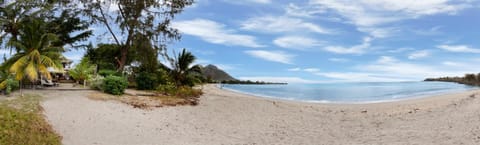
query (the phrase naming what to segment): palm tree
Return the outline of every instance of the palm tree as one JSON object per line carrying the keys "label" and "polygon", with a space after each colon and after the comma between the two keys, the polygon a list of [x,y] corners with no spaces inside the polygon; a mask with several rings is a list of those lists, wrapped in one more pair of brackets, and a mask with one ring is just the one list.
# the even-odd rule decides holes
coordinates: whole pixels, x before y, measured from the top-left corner
{"label": "palm tree", "polygon": [[9,46],[16,48],[18,52],[5,62],[5,64],[9,69],[10,73],[15,74],[15,78],[18,80],[21,80],[25,77],[32,82],[35,82],[39,77],[39,75],[46,77],[48,79],[52,79],[48,68],[53,68],[59,70],[63,70],[62,65],[59,59],[64,48],[52,46],[52,43],[58,40],[55,34],[45,32],[47,25],[42,19],[32,17],[27,19],[27,23],[25,25],[21,25],[21,28],[19,32],[19,40],[13,40],[11,39],[8,43]]}
{"label": "palm tree", "polygon": [[192,85],[194,84],[190,83],[192,78],[188,76],[191,75],[195,73],[201,73],[201,67],[198,65],[191,66],[193,65],[191,64],[195,61],[196,57],[190,52],[186,51],[186,49],[183,49],[181,53],[179,53],[177,57],[173,59],[172,65],[173,69],[172,70],[172,76],[175,81],[177,86],[188,85]]}
{"label": "palm tree", "polygon": [[82,81],[85,88],[86,84],[86,80],[95,72],[96,66],[89,63],[88,59],[84,58],[83,58],[81,62],[81,63],[76,65],[75,68],[70,70],[69,73],[70,76],[77,81]]}

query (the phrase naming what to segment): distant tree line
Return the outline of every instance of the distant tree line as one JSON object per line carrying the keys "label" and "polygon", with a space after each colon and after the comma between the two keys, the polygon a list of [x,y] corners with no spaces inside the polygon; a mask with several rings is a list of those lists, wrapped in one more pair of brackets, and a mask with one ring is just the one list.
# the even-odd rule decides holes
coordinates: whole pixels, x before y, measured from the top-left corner
{"label": "distant tree line", "polygon": [[[225,84],[259,84],[263,85],[270,84],[281,84],[285,85],[289,83],[279,83],[271,82],[257,81],[245,80],[247,81],[243,80],[223,80],[225,81],[221,81],[220,83]],[[212,83],[219,83],[217,82],[209,82]]]}
{"label": "distant tree line", "polygon": [[448,77],[432,78],[428,78],[423,81],[436,81],[449,82],[453,82],[463,84],[476,86],[480,86],[480,73],[476,74],[465,74],[465,76],[461,77]]}

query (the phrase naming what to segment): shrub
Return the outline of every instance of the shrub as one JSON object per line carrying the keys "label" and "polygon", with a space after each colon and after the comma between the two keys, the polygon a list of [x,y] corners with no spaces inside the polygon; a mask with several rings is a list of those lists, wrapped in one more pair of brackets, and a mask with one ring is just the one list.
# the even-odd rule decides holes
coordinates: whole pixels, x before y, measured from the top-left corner
{"label": "shrub", "polygon": [[98,90],[102,90],[103,89],[102,86],[104,79],[104,77],[99,75],[94,76],[90,77],[89,78],[88,82],[89,84],[90,88]]}
{"label": "shrub", "polygon": [[159,85],[159,87],[157,87],[157,91],[162,94],[172,96],[184,98],[198,97],[204,93],[201,90],[197,89],[193,89],[192,87],[184,86],[176,87],[175,83],[169,82],[168,83],[163,85]]}
{"label": "shrub", "polygon": [[151,90],[155,89],[156,86],[158,86],[159,82],[158,82],[156,74],[143,72],[141,74],[140,72],[136,78],[135,78],[137,85],[137,89],[142,90]]}
{"label": "shrub", "polygon": [[13,91],[18,89],[19,87],[19,81],[14,79],[15,78],[8,78],[6,81],[5,94],[8,95]]}
{"label": "shrub", "polygon": [[202,91],[198,89],[194,89],[191,87],[181,86],[183,87],[178,87],[174,95],[178,97],[187,98],[192,98],[192,97],[196,98],[202,95],[203,93]]}
{"label": "shrub", "polygon": [[112,75],[117,76],[121,76],[121,73],[114,70],[101,70],[97,73],[100,75],[104,77],[111,76]]}
{"label": "shrub", "polygon": [[116,76],[107,76],[104,80],[102,86],[102,90],[108,93],[115,95],[119,95],[123,94],[125,89],[126,89],[128,85],[128,81],[125,78]]}

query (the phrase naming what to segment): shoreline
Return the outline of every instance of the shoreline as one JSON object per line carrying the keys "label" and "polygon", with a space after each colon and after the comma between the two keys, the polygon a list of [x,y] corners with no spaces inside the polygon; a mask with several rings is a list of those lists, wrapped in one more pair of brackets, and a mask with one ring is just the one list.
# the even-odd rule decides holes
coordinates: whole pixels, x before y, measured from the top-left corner
{"label": "shoreline", "polygon": [[197,106],[182,106],[157,108],[150,110],[137,109],[120,102],[91,100],[86,97],[93,91],[42,91],[42,96],[50,96],[41,103],[44,110],[44,114],[49,122],[58,133],[63,136],[62,144],[160,144],[190,144],[320,144],[480,144],[480,90],[471,91],[403,101],[369,104],[336,104],[310,103],[258,97],[220,89],[213,85],[206,85],[202,87],[204,92]]}
{"label": "shoreline", "polygon": [[227,90],[225,91],[246,95],[248,95],[252,97],[256,97],[260,98],[276,100],[287,101],[302,103],[324,104],[348,105],[360,105],[367,104],[365,105],[371,104],[388,103],[392,103],[406,101],[410,101],[420,99],[427,99],[431,97],[451,96],[452,95],[462,94],[466,92],[470,92],[474,93],[476,92],[480,93],[480,88],[473,88],[465,90],[453,90],[446,92],[437,92],[429,93],[418,95],[413,95],[410,97],[403,97],[399,99],[393,99],[374,101],[361,101],[355,102],[339,101],[317,100],[302,100],[294,99],[294,97],[289,98],[285,98],[273,96],[264,95],[251,93],[233,89],[225,87],[221,87],[216,84],[207,84],[205,85],[210,85],[220,90]]}

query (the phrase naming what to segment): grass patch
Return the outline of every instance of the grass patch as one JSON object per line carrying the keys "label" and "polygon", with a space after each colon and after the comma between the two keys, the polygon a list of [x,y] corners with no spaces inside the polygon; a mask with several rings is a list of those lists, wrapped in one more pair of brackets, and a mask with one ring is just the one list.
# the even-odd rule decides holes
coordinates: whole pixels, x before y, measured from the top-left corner
{"label": "grass patch", "polygon": [[52,128],[44,118],[40,104],[39,104],[41,97],[37,95],[25,95],[27,96],[6,100],[0,101],[0,144],[10,145],[11,144],[36,145],[61,145],[61,138]]}

